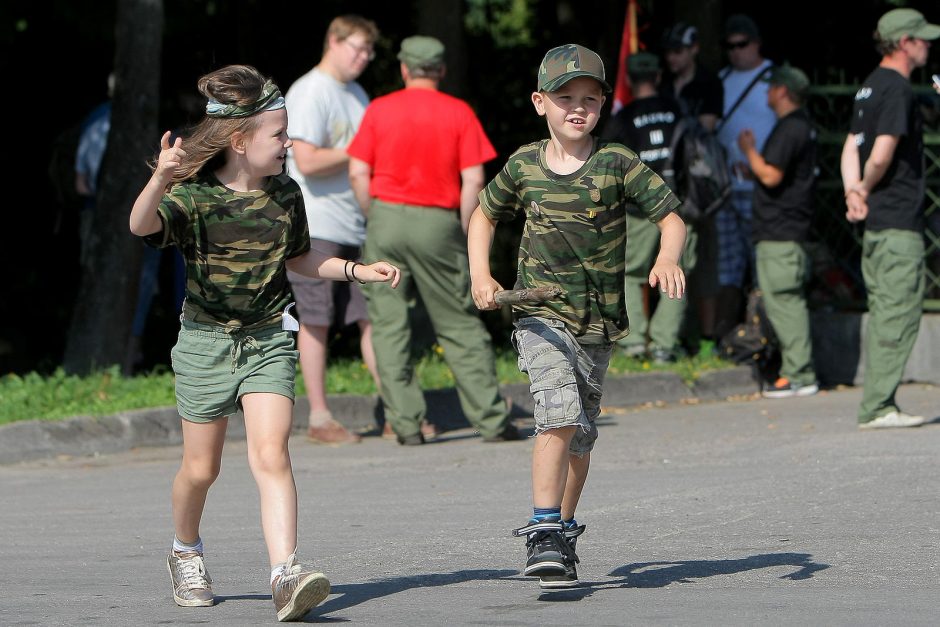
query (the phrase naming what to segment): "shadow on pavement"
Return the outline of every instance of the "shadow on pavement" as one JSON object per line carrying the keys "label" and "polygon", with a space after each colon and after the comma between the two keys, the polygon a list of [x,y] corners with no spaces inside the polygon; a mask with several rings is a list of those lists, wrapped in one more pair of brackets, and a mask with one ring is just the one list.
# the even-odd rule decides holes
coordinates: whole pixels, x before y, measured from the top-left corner
{"label": "shadow on pavement", "polygon": [[695,560],[679,562],[654,562],[629,564],[615,569],[609,575],[624,577],[623,581],[609,583],[619,583],[624,587],[649,588],[666,586],[672,583],[688,583],[692,580],[719,575],[724,575],[777,566],[795,566],[797,570],[780,578],[784,579],[799,580],[812,578],[814,573],[826,569],[830,565],[813,562],[810,554],[800,553],[773,553],[752,556],[740,559],[718,560]]}
{"label": "shadow on pavement", "polygon": [[[343,584],[331,587],[331,595],[339,593],[339,597],[331,598],[313,610],[313,614],[308,615],[307,619],[320,618],[322,614],[326,614],[355,606],[370,600],[391,595],[414,588],[443,586],[471,581],[497,579],[519,574],[514,570],[463,570],[449,573],[396,577],[353,584]],[[329,616],[321,618],[325,620],[330,620]]]}

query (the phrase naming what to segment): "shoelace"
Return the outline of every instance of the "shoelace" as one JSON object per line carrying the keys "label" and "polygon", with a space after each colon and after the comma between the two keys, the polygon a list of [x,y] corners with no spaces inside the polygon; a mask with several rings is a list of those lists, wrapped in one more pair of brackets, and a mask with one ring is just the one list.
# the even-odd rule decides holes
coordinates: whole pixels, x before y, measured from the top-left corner
{"label": "shoelace", "polygon": [[296,562],[296,556],[292,553],[285,564],[285,568],[279,579],[278,585],[283,586],[293,585],[302,573],[302,566]]}
{"label": "shoelace", "polygon": [[[565,558],[573,563],[579,563],[580,561],[576,553],[574,548],[565,536],[565,532],[558,529],[538,529],[539,523],[534,523],[512,531],[514,536],[527,535],[526,543],[527,547],[539,544],[545,542],[551,543],[556,550]],[[527,533],[525,530],[536,529]],[[577,537],[579,533],[572,537]],[[555,523],[556,528],[559,525]]]}
{"label": "shoelace", "polygon": [[190,589],[195,588],[208,589],[211,581],[205,567],[204,561],[202,557],[197,555],[193,557],[179,560],[179,571],[184,584]]}

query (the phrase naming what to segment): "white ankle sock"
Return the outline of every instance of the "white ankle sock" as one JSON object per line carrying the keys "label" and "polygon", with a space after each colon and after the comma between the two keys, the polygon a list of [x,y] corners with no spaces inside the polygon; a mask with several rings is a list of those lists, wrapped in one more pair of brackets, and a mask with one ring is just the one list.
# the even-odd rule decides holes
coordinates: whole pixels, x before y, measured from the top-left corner
{"label": "white ankle sock", "polygon": [[277,577],[283,574],[286,570],[286,563],[281,563],[274,566],[271,570],[270,582],[272,586]]}
{"label": "white ankle sock", "polygon": [[204,551],[203,542],[201,538],[198,538],[196,542],[192,544],[188,544],[184,543],[174,536],[173,547],[173,551],[178,552],[196,552],[201,555]]}

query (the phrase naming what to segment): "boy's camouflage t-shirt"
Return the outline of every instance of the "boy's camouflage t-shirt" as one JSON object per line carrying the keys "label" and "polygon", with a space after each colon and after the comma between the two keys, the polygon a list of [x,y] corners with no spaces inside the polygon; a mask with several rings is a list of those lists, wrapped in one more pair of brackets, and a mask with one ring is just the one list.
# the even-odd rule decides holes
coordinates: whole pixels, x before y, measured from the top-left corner
{"label": "boy's camouflage t-shirt", "polygon": [[291,299],[285,264],[287,259],[303,254],[311,247],[301,192],[296,182],[285,174],[270,178],[263,191],[238,192],[225,187],[212,174],[201,174],[193,181],[173,185],[163,198],[158,210],[163,226],[162,231],[145,238],[148,244],[158,247],[178,245],[186,264],[186,316],[200,322],[238,327],[276,320]]}
{"label": "boy's camouflage t-shirt", "polygon": [[657,222],[679,206],[679,201],[660,177],[642,163],[636,154],[621,144],[595,140],[595,151],[578,171],[565,175],[555,174],[546,165],[545,152],[549,139],[520,147],[509,159],[504,168],[480,193],[480,206],[485,215],[494,220],[512,220],[519,211],[525,211],[526,220],[519,252],[517,288],[557,286],[564,291],[560,297],[541,304],[514,305],[517,317],[536,316],[560,319],[582,343],[601,343],[620,339],[629,333],[624,294],[624,279],[627,205],[634,204],[653,222]]}

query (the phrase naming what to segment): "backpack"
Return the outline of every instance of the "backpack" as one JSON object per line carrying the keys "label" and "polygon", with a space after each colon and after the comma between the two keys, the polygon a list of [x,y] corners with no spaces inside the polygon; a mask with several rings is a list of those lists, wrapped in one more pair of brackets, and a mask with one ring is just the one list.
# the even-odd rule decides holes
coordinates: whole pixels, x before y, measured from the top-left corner
{"label": "backpack", "polygon": [[725,205],[731,194],[732,176],[725,149],[718,140],[716,134],[708,131],[693,116],[685,116],[679,120],[673,133],[669,159],[663,171],[663,177],[680,198],[682,202],[678,212],[685,222],[695,223],[710,215]]}
{"label": "backpack", "polygon": [[775,333],[766,314],[762,299],[761,289],[753,289],[748,297],[744,322],[740,323],[719,340],[719,349],[722,356],[738,364],[747,364],[753,367],[760,381],[773,380],[775,372],[779,369],[781,357]]}

